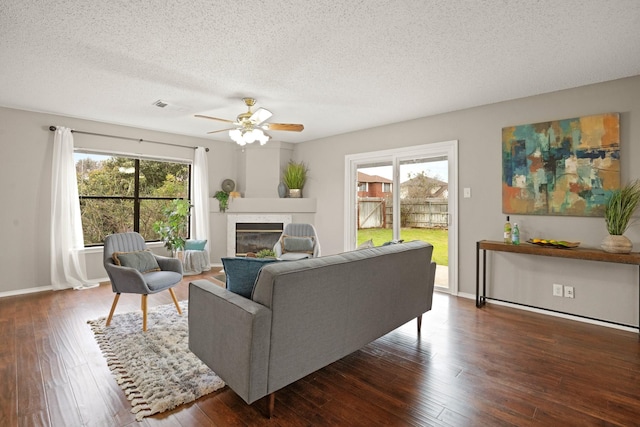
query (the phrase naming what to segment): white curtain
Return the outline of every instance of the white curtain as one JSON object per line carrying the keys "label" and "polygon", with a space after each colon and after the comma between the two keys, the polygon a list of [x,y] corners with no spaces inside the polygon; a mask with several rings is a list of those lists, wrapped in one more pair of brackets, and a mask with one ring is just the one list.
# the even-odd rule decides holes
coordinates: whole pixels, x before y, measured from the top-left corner
{"label": "white curtain", "polygon": [[193,206],[192,211],[191,234],[192,238],[202,240],[207,239],[207,244],[205,249],[209,249],[210,245],[209,226],[209,196],[208,173],[208,164],[206,150],[204,147],[196,147],[194,155],[192,193],[192,202]]}
{"label": "white curtain", "polygon": [[95,286],[87,280],[83,253],[84,245],[79,201],[73,152],[73,137],[70,128],[58,127],[54,135],[54,141],[52,161],[51,200],[51,234],[50,238],[51,260],[51,279],[52,287],[57,290],[72,287],[78,289]]}

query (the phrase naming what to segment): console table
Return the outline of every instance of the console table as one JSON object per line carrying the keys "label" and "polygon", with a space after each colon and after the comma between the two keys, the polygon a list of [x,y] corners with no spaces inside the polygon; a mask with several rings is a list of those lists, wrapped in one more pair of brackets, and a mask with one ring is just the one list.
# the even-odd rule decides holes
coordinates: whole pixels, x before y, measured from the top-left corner
{"label": "console table", "polygon": [[[577,248],[565,249],[541,246],[527,243],[523,243],[519,245],[507,244],[503,242],[495,241],[481,240],[476,243],[476,307],[481,308],[486,302],[486,300],[491,298],[487,296],[486,287],[486,255],[487,251],[494,251],[533,255],[546,256],[560,258],[568,258],[604,262],[639,265],[639,287],[640,285],[640,252],[634,252],[627,254],[623,254],[609,253],[599,249],[591,248]],[[480,251],[482,251],[482,293],[480,293]],[[640,306],[640,289],[639,291],[639,308]]]}

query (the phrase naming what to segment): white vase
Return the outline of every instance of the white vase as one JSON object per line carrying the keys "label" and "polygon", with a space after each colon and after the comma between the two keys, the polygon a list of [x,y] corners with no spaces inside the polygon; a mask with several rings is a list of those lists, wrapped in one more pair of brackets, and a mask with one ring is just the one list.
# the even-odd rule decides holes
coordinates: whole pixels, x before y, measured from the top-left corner
{"label": "white vase", "polygon": [[633,247],[632,243],[626,236],[620,235],[608,235],[603,239],[601,243],[601,247],[605,252],[614,253],[630,253]]}

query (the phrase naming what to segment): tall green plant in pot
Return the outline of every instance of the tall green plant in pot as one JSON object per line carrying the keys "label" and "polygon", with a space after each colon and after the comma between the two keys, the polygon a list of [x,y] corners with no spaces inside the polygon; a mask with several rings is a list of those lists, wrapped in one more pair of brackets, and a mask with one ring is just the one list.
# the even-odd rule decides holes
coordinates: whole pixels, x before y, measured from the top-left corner
{"label": "tall green plant in pot", "polygon": [[303,162],[295,162],[291,159],[283,171],[282,178],[283,183],[289,188],[289,197],[294,198],[298,198],[302,197],[302,190],[306,182],[308,174],[308,166]]}
{"label": "tall green plant in pot", "polygon": [[165,219],[160,221],[156,221],[153,225],[154,230],[165,244],[165,246],[171,253],[174,257],[177,251],[184,249],[185,243],[185,239],[188,235],[188,220],[190,213],[191,206],[188,200],[180,199],[174,199],[163,211]]}
{"label": "tall green plant in pot", "polygon": [[612,253],[629,253],[632,249],[632,242],[623,234],[629,226],[633,214],[640,202],[640,181],[636,180],[631,182],[619,189],[613,191],[607,201],[605,208],[605,221],[609,235],[604,238],[600,246],[604,251]]}

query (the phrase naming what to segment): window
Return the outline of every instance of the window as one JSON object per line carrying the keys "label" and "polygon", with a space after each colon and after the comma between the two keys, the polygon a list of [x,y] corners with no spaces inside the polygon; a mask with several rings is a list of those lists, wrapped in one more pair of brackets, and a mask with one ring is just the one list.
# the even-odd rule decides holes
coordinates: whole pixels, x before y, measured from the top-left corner
{"label": "window", "polygon": [[172,162],[76,152],[74,156],[75,161],[85,246],[102,245],[105,236],[114,233],[133,231],[139,232],[146,241],[159,240],[159,236],[153,231],[153,224],[163,218],[163,210],[171,200],[177,198],[190,199],[190,165],[185,163]]}
{"label": "window", "polygon": [[358,191],[363,192],[367,192],[368,190],[368,183],[366,182],[362,182],[358,183]]}
{"label": "window", "polygon": [[391,191],[391,183],[383,183],[383,192],[390,193]]}

